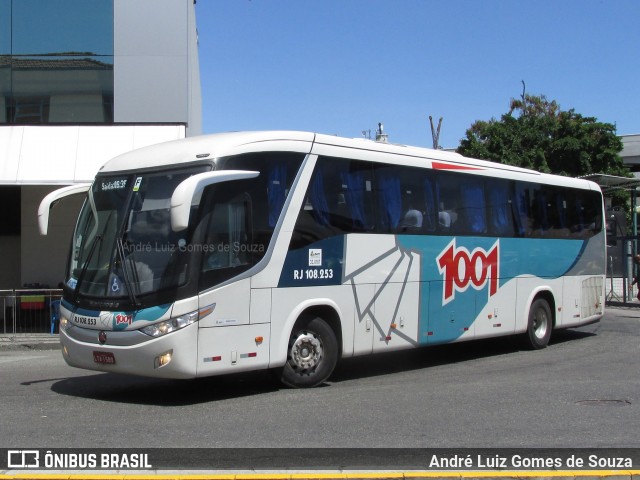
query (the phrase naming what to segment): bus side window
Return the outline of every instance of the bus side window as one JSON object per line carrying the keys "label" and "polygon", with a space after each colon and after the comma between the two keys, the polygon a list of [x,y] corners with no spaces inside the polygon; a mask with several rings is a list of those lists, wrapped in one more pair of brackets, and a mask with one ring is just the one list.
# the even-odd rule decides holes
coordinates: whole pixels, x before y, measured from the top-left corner
{"label": "bus side window", "polygon": [[551,222],[553,230],[553,236],[559,238],[565,238],[569,237],[570,233],[568,213],[568,201],[565,193],[562,189],[555,188],[551,189],[551,200],[550,210]]}
{"label": "bus side window", "polygon": [[[602,198],[598,192],[586,191],[581,191],[576,194],[577,199],[575,209],[578,219],[577,224],[579,228],[581,238],[587,238],[600,232],[603,228],[602,209]],[[613,232],[613,237],[617,236],[620,232]]]}
{"label": "bus side window", "polygon": [[398,230],[399,233],[408,234],[419,234],[435,232],[437,223],[437,216],[436,203],[431,172],[425,169],[421,169],[412,167],[398,167],[401,185],[402,216]]}
{"label": "bus side window", "polygon": [[457,186],[456,177],[449,174],[439,174],[436,178],[436,199],[438,207],[438,231],[447,234],[457,230],[458,212],[458,202],[459,198]]}
{"label": "bus side window", "polygon": [[489,233],[498,236],[513,236],[515,233],[512,211],[513,207],[513,202],[511,192],[511,182],[504,180],[491,180],[487,182],[487,194],[488,202],[487,207],[489,227]]}
{"label": "bus side window", "polygon": [[437,201],[435,193],[435,182],[431,175],[427,175],[423,180],[424,207],[423,228],[425,232],[436,232],[438,220],[437,205]]}
{"label": "bus side window", "polygon": [[398,229],[402,216],[402,197],[400,179],[396,167],[382,167],[376,169],[377,201],[377,214],[376,231],[379,233],[395,233]]}
{"label": "bus side window", "polygon": [[458,224],[458,230],[463,233],[474,234],[481,234],[486,233],[486,208],[483,182],[481,178],[477,178],[469,177],[460,182],[460,194],[461,206],[459,210],[460,220]]}
{"label": "bus side window", "polygon": [[513,217],[515,225],[516,236],[521,237],[531,236],[532,229],[531,224],[532,223],[530,214],[531,208],[531,200],[530,202],[531,193],[527,184],[521,183],[517,183],[516,185],[513,208]]}
{"label": "bus side window", "polygon": [[372,190],[371,167],[367,162],[327,157],[319,157],[308,187],[306,198],[298,216],[292,238],[290,248],[297,249],[331,236],[349,233],[368,232],[372,230]]}

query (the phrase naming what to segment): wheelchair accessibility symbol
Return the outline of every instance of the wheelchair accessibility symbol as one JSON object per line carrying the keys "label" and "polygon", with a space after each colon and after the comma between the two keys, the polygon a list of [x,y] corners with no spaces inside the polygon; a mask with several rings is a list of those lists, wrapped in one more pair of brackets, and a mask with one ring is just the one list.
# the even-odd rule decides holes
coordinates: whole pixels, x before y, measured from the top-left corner
{"label": "wheelchair accessibility symbol", "polygon": [[120,283],[117,277],[114,276],[112,280],[111,288],[111,292],[114,293],[118,293],[120,290]]}

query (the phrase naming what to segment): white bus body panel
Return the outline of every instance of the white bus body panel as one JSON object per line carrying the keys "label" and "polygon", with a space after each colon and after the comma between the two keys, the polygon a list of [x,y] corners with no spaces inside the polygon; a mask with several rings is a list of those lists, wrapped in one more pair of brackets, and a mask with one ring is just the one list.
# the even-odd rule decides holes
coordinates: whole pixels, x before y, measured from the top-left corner
{"label": "white bus body panel", "polygon": [[250,278],[245,278],[216,289],[205,292],[200,295],[199,308],[204,308],[211,305],[215,305],[212,313],[199,321],[200,328],[237,326],[238,325],[245,325],[250,323],[250,311],[251,297]]}
{"label": "white bus body panel", "polygon": [[197,342],[198,362],[197,372],[198,376],[247,371],[265,368],[269,367],[270,324],[253,324],[251,325],[243,325],[223,327],[200,328]]}

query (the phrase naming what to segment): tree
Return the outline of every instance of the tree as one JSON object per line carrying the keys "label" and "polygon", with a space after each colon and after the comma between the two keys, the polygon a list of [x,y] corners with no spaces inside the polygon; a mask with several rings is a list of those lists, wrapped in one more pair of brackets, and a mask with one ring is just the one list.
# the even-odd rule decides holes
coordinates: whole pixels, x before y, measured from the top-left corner
{"label": "tree", "polygon": [[573,110],[562,111],[556,101],[549,101],[545,95],[535,96],[523,94],[522,99],[511,99],[509,112],[502,115],[500,120],[476,121],[468,130],[457,151],[463,155],[536,170],[542,172],[575,177],[595,173],[623,176],[630,176],[619,154],[622,149],[622,142],[616,134],[614,125],[597,121],[595,117],[584,117]]}

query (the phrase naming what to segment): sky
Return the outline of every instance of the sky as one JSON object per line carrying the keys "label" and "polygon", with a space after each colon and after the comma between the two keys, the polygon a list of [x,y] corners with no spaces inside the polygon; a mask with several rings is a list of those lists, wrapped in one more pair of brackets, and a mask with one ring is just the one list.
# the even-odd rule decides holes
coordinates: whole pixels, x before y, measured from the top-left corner
{"label": "sky", "polygon": [[456,148],[474,121],[496,119],[509,110],[510,98],[520,98],[524,85],[528,94],[544,96],[559,103],[561,108],[616,125],[618,135],[640,133],[640,1],[636,0],[263,0],[198,0],[196,6],[203,105],[203,133],[243,130],[291,129],[360,138],[364,131],[374,133],[380,121],[392,143],[432,147],[429,117],[443,118],[439,144],[443,148]]}

